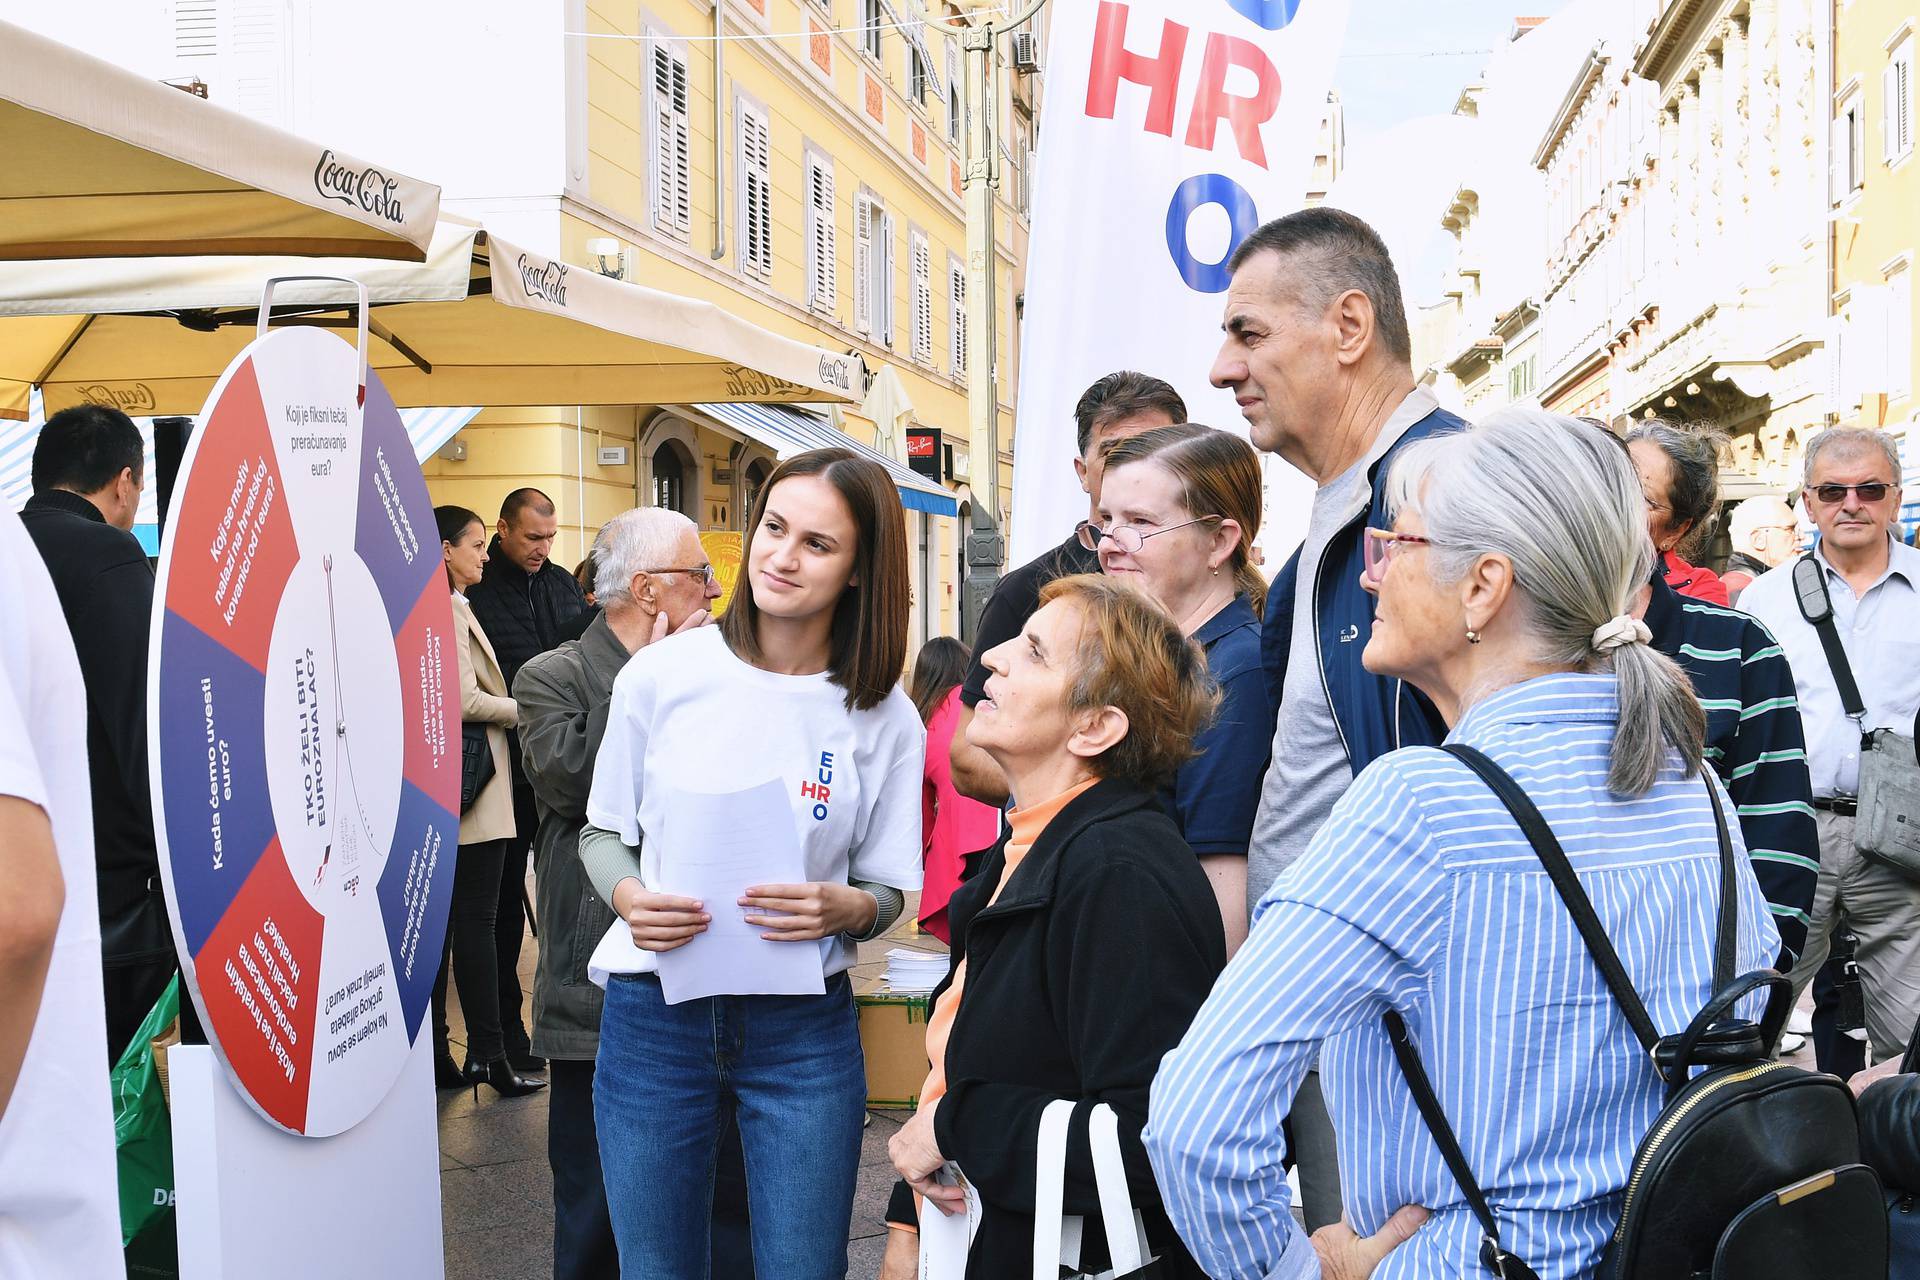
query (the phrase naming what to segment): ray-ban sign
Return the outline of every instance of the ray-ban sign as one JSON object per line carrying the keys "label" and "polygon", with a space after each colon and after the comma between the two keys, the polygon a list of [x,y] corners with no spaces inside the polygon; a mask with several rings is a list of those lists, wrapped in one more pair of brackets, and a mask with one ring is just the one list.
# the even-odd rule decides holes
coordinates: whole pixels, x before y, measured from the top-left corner
{"label": "ray-ban sign", "polygon": [[398,179],[387,175],[374,166],[357,167],[343,162],[328,148],[320,156],[314,172],[314,186],[322,196],[358,207],[367,212],[397,225],[404,222],[403,208],[397,193]]}

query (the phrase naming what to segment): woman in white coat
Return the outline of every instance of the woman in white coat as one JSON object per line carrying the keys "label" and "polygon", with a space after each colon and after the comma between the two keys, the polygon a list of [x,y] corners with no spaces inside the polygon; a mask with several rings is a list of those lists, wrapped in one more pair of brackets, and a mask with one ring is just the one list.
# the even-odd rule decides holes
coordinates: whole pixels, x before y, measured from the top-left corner
{"label": "woman in white coat", "polygon": [[[452,601],[461,690],[462,726],[483,725],[493,764],[492,775],[462,811],[447,942],[434,991],[436,1083],[445,1088],[485,1082],[502,1095],[517,1096],[545,1088],[545,1081],[519,1075],[507,1060],[500,1023],[494,929],[506,843],[516,835],[506,733],[519,716],[492,647],[462,592],[479,581],[487,559],[485,526],[477,514],[463,507],[446,505],[435,509]],[[447,1047],[445,996],[449,959],[460,993],[468,1040],[468,1061],[464,1069],[456,1066]]]}

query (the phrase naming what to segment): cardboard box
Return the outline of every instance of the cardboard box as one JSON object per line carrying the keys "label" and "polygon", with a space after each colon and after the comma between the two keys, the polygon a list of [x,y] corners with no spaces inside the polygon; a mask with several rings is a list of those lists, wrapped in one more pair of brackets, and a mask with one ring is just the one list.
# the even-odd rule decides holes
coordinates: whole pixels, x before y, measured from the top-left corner
{"label": "cardboard box", "polygon": [[877,989],[855,994],[859,1033],[865,1060],[868,1106],[886,1108],[909,1108],[915,1106],[929,1069],[926,1040],[929,1000],[926,995],[905,995]]}

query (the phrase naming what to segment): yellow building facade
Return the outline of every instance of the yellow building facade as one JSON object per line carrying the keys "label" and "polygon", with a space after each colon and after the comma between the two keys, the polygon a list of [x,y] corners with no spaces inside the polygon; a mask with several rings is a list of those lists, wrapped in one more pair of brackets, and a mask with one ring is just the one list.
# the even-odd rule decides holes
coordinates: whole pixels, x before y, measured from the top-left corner
{"label": "yellow building facade", "polygon": [[[939,480],[956,498],[956,516],[906,509],[915,591],[912,639],[959,633],[965,532],[989,467],[969,437],[966,391],[968,294],[962,192],[966,165],[964,79],[959,41],[887,0],[652,0],[646,5],[577,4],[567,15],[584,33],[565,40],[569,115],[564,189],[553,196],[462,202],[489,222],[556,242],[562,260],[667,292],[708,300],[772,332],[863,358],[872,389],[829,415],[832,427],[904,463],[908,428],[939,430]],[[632,505],[671,505],[693,518],[723,571],[758,486],[776,463],[775,450],[725,406],[639,405],[484,410],[425,470],[435,501],[467,504],[489,517],[510,488],[534,484],[554,497],[562,526],[555,557],[571,567],[604,521]],[[1033,137],[1031,75],[1002,63],[995,78],[1000,145],[995,257],[1000,511],[1009,507],[1027,163]]]}
{"label": "yellow building facade", "polygon": [[1905,440],[1915,415],[1915,297],[1912,281],[1916,240],[1920,235],[1920,161],[1915,155],[1914,69],[1917,15],[1911,5],[1890,0],[1853,0],[1838,6],[1833,43],[1835,64],[1830,189],[1832,200],[1832,311],[1838,342],[1834,405],[1841,423],[1888,429]]}

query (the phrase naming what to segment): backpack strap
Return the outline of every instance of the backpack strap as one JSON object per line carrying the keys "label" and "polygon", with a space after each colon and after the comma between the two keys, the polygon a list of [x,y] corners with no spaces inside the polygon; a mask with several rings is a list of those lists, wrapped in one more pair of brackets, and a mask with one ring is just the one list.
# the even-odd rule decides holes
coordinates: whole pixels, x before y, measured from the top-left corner
{"label": "backpack strap", "polygon": [[1477,749],[1455,742],[1442,748],[1473,770],[1498,796],[1528,839],[1575,924],[1589,952],[1645,1050],[1651,1055],[1661,1036],[1631,982],[1571,864],[1543,816],[1510,775]]}
{"label": "backpack strap", "polygon": [[1417,1108],[1444,1160],[1483,1231],[1479,1260],[1499,1280],[1539,1280],[1535,1272],[1501,1246],[1497,1221],[1471,1170],[1422,1063],[1403,1018],[1397,1011],[1390,1010],[1382,1017],[1396,1061],[1406,1079]]}

